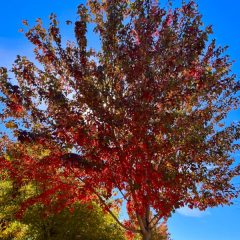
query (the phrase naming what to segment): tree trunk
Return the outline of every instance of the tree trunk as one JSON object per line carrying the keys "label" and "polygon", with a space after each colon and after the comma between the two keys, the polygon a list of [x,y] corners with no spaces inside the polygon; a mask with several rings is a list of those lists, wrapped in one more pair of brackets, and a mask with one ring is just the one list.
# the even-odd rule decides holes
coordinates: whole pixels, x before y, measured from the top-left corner
{"label": "tree trunk", "polygon": [[148,231],[143,234],[143,238],[141,239],[146,240],[151,240],[151,235],[152,237],[151,231]]}
{"label": "tree trunk", "polygon": [[150,222],[150,208],[148,205],[146,208],[145,214],[142,216],[140,216],[137,212],[136,214],[139,225],[141,230],[142,236],[142,240],[151,240],[152,237],[152,233],[149,222]]}

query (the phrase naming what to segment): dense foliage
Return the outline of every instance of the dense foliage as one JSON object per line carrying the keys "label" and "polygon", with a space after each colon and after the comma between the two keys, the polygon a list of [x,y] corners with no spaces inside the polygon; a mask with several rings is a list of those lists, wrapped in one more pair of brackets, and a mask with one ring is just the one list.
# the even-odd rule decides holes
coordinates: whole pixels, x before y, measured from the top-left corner
{"label": "dense foliage", "polygon": [[[61,201],[60,207],[70,206],[77,201],[99,201],[123,227],[132,232],[141,234],[144,239],[151,239],[152,232],[159,220],[168,218],[174,210],[185,205],[203,210],[207,208],[230,203],[237,193],[231,181],[239,172],[239,166],[233,167],[234,159],[232,154],[240,147],[235,141],[239,138],[239,123],[232,123],[226,126],[224,121],[231,110],[239,107],[238,93],[240,84],[231,73],[231,62],[228,56],[224,54],[225,48],[216,47],[215,40],[210,41],[211,27],[204,27],[195,2],[184,3],[180,8],[162,8],[156,0],[137,0],[133,1],[121,0],[88,0],[88,6],[80,5],[78,9],[78,19],[74,24],[76,42],[63,43],[56,17],[51,15],[49,28],[45,30],[39,18],[36,26],[30,27],[24,22],[27,27],[26,36],[35,46],[34,52],[38,65],[24,57],[18,56],[11,71],[16,75],[14,81],[9,79],[7,69],[1,67],[0,88],[4,95],[1,99],[3,104],[2,120],[8,128],[12,129],[18,143],[18,150],[14,155],[14,165],[6,159],[5,154],[13,140],[3,134],[2,141],[1,167],[17,177],[19,186],[26,181],[37,181],[45,190],[40,196],[32,198],[23,205],[22,210],[37,201],[47,205],[56,193]],[[93,25],[100,44],[100,51],[89,48],[87,36],[88,27]],[[120,222],[111,210],[121,206],[122,201],[126,202],[130,221]],[[28,144],[48,150],[46,157],[38,158],[30,154],[26,148]],[[115,190],[118,190],[118,195],[112,199]]]}
{"label": "dense foliage", "polygon": [[42,204],[37,204],[33,205],[26,210],[21,219],[17,218],[17,214],[22,202],[26,201],[29,198],[40,194],[41,190],[37,183],[29,183],[20,187],[17,187],[13,178],[11,179],[6,173],[1,175],[0,186],[0,239],[5,240],[60,240],[78,239],[95,240],[126,240],[124,233],[116,223],[110,214],[102,211],[100,207],[95,204],[90,203],[86,204],[77,203],[73,204],[70,208],[59,211],[53,210],[54,206],[58,208],[59,201],[55,198],[50,206],[46,206]]}

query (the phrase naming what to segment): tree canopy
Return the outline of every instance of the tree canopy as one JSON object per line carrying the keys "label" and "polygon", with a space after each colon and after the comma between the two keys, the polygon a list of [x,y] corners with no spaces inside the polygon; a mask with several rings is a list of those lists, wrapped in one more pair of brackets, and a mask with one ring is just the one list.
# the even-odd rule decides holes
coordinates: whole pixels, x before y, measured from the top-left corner
{"label": "tree canopy", "polygon": [[[226,124],[225,120],[230,110],[239,108],[239,82],[231,72],[232,61],[225,53],[226,47],[217,47],[216,42],[208,37],[212,32],[211,26],[204,26],[195,1],[190,1],[177,8],[160,6],[159,1],[147,0],[128,1],[124,0],[89,0],[87,6],[80,4],[77,10],[78,18],[74,24],[75,41],[63,43],[56,16],[52,13],[48,29],[44,28],[39,18],[35,26],[31,27],[24,21],[27,28],[25,35],[35,47],[34,52],[38,64],[18,55],[11,70],[15,76],[15,80],[9,79],[7,68],[0,68],[0,88],[3,94],[1,100],[4,105],[1,117],[6,126],[14,131],[15,140],[3,134],[1,145],[2,149],[1,160],[2,168],[17,176],[19,184],[27,180],[34,180],[45,186],[45,192],[39,196],[27,201],[23,208],[36,202],[49,203],[53,194],[58,193],[64,207],[79,201],[97,200],[113,215],[118,223],[129,231],[142,234],[144,240],[151,239],[151,233],[158,221],[169,217],[174,210],[185,205],[202,210],[219,205],[229,204],[238,193],[231,180],[240,173],[232,153],[239,149],[239,123]],[[127,204],[127,210],[131,221],[120,222],[111,211],[112,207],[120,207],[124,200]],[[29,154],[26,145],[35,145],[48,150],[46,156],[39,159]],[[93,49],[88,45],[87,32],[92,25],[100,46],[100,50]],[[13,141],[18,141],[18,148],[14,155],[14,165],[6,159],[5,154]],[[112,199],[115,190],[119,193]]]}

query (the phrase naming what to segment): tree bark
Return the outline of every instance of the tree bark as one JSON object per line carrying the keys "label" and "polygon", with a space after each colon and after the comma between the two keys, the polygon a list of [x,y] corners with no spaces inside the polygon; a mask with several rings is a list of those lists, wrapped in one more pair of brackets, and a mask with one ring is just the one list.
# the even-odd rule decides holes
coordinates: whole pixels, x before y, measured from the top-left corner
{"label": "tree bark", "polygon": [[152,236],[152,232],[149,224],[149,210],[148,208],[144,216],[139,216],[141,215],[136,214],[140,228],[141,228],[142,239],[145,240],[151,240]]}
{"label": "tree bark", "polygon": [[152,237],[151,231],[147,231],[149,232],[146,232],[143,234],[143,238],[141,239],[146,240],[151,240],[151,235]]}

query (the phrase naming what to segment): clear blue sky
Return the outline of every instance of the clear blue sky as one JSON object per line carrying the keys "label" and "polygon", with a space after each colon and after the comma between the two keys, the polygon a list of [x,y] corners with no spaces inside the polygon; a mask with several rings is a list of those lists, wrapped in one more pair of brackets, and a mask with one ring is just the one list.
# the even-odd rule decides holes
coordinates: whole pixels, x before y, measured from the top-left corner
{"label": "clear blue sky", "polygon": [[[32,47],[18,30],[22,27],[21,20],[28,19],[30,23],[34,23],[35,19],[39,17],[43,19],[46,24],[50,12],[55,12],[63,23],[69,19],[76,20],[76,8],[78,4],[86,1],[76,0],[43,0],[39,1],[27,0],[2,0],[0,10],[0,66],[9,66],[14,60],[17,54],[29,56],[32,58]],[[222,207],[210,209],[203,213],[196,210],[192,211],[185,208],[174,214],[169,221],[169,227],[173,240],[240,240],[240,200],[237,200],[235,205],[230,207]],[[240,0],[198,0],[200,12],[203,14],[204,23],[209,24],[213,24],[214,30],[214,37],[219,45],[229,45],[230,47],[228,52],[236,62],[233,67],[233,72],[240,76]],[[64,26],[62,33],[66,39],[72,37],[71,31],[71,27]],[[229,120],[240,121],[240,110],[229,116]],[[94,38],[90,38],[90,44],[94,46]],[[175,1],[180,3],[180,0]]]}

